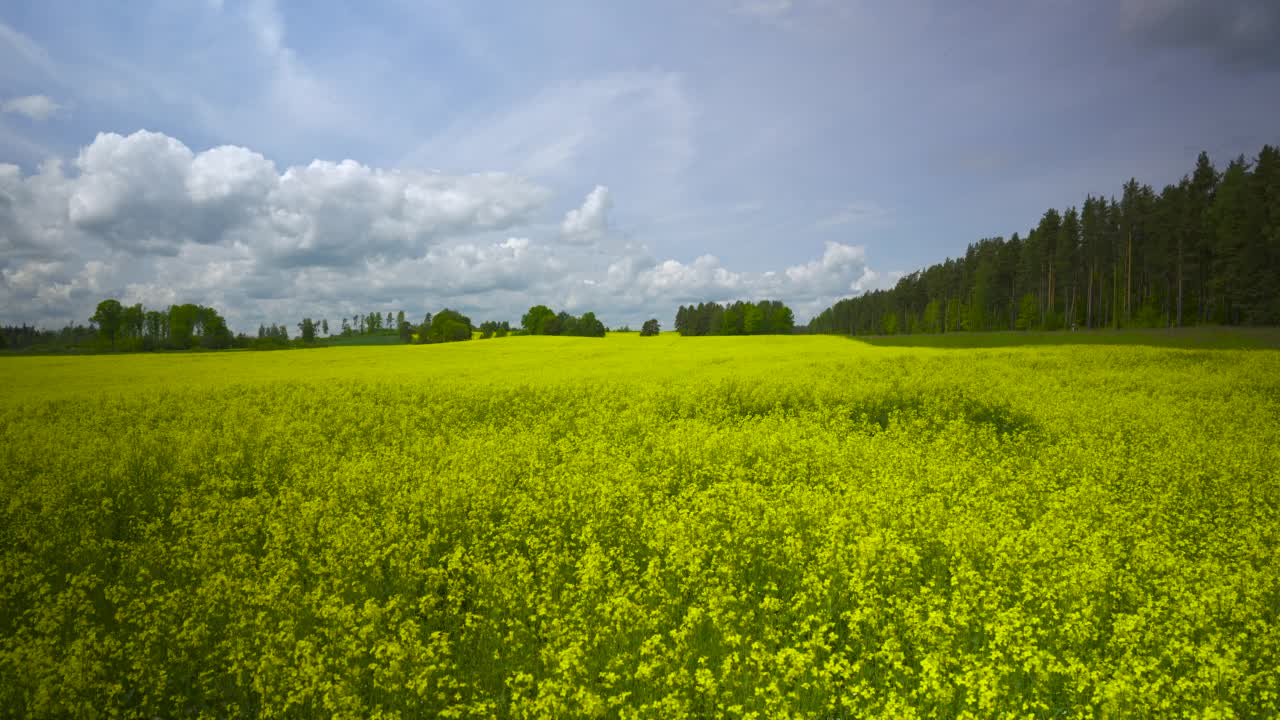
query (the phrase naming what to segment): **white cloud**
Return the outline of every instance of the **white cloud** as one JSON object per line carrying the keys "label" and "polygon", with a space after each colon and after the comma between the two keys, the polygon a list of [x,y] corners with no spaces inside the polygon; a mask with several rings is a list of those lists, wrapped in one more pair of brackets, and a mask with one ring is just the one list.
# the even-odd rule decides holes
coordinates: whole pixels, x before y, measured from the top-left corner
{"label": "white cloud", "polygon": [[611,202],[608,188],[598,184],[586,197],[581,207],[568,211],[561,225],[561,236],[568,242],[578,244],[589,244],[603,239],[608,231],[608,214],[611,207]]}
{"label": "white cloud", "polygon": [[286,170],[268,199],[270,253],[279,259],[300,264],[340,264],[364,257],[413,257],[421,254],[428,246],[444,238],[509,227],[523,221],[548,198],[546,190],[519,177],[498,173],[458,176],[373,169],[349,160],[338,163],[316,161],[305,167]]}
{"label": "white cloud", "polygon": [[22,258],[59,259],[65,255],[73,239],[68,231],[66,213],[67,180],[63,176],[60,163],[55,161],[43,163],[35,174],[24,178],[18,165],[0,164],[0,267],[4,267],[5,260]]}
{"label": "white cloud", "polygon": [[29,95],[9,99],[0,104],[0,111],[7,113],[22,115],[34,121],[42,121],[46,120],[57,112],[62,107],[50,98],[44,95]]}
{"label": "white cloud", "polygon": [[82,323],[103,296],[160,307],[177,302],[196,302],[221,308],[236,329],[248,330],[261,322],[295,322],[303,316],[338,318],[359,312],[404,310],[413,315],[447,306],[459,307],[477,319],[516,319],[530,304],[543,303],[575,312],[593,310],[611,324],[636,323],[650,316],[667,316],[681,303],[771,298],[786,301],[804,318],[841,296],[878,286],[879,276],[868,268],[863,248],[831,241],[818,259],[776,271],[752,272],[733,269],[716,256],[658,260],[638,240],[585,244],[585,239],[606,237],[611,192],[600,185],[558,227],[537,220],[549,194],[543,187],[509,174],[449,175],[373,168],[353,161],[317,161],[280,170],[263,155],[236,145],[195,151],[167,135],[141,131],[130,135],[100,134],[68,168],[51,161],[26,177],[17,166],[0,164],[0,322]]}
{"label": "white cloud", "polygon": [[693,299],[699,297],[710,297],[718,299],[726,299],[744,289],[745,283],[742,275],[723,268],[718,258],[711,255],[703,255],[696,258],[692,263],[686,264],[673,260],[667,260],[639,273],[635,282],[651,297],[676,297],[684,299]]}
{"label": "white cloud", "polygon": [[[520,222],[547,200],[547,190],[524,179],[500,173],[458,176],[374,169],[350,160],[339,162],[318,161],[279,173],[271,161],[243,147],[225,146],[195,153],[173,137],[141,130],[129,136],[101,133],[74,161],[79,175],[63,178],[59,169],[43,181],[41,175],[22,181],[15,167],[0,174],[0,189],[44,182],[43,202],[62,193],[66,212],[59,214],[47,207],[37,220],[56,227],[69,226],[116,249],[142,254],[175,254],[186,243],[221,244],[240,243],[278,264],[344,264],[375,256],[402,257],[419,255],[429,245],[445,238],[506,227]],[[17,235],[30,245],[30,230]]]}
{"label": "white cloud", "polygon": [[866,290],[877,278],[867,265],[864,247],[827,241],[823,255],[819,260],[787,268],[784,274],[786,279],[797,288],[807,288],[811,297],[837,295]]}

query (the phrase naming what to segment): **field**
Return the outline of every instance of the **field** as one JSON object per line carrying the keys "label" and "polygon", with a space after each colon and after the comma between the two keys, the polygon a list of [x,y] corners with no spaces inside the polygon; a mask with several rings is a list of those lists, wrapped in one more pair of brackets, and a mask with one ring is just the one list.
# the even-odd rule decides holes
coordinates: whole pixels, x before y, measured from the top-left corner
{"label": "field", "polygon": [[352,346],[371,345],[376,346],[397,345],[404,344],[397,331],[380,331],[375,334],[355,334],[347,336],[336,335],[318,338],[318,343],[327,346]]}
{"label": "field", "polygon": [[443,345],[157,355],[0,358],[0,717],[148,717],[1057,718],[1276,717],[1280,707],[1280,351],[1079,343],[977,348],[883,347],[837,337],[643,338],[628,334],[598,339],[519,337]]}
{"label": "field", "polygon": [[1232,328],[1209,326],[1203,327],[1172,329],[1142,329],[1075,331],[1062,331],[956,332],[944,334],[913,334],[860,338],[865,342],[879,346],[916,347],[979,348],[1042,345],[1135,345],[1192,349],[1265,349],[1280,350],[1280,328]]}

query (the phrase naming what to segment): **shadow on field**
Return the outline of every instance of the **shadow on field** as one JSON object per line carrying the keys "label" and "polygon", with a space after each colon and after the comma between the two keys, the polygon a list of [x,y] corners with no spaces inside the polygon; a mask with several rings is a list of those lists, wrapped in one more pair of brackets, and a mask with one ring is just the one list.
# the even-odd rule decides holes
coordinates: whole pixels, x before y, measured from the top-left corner
{"label": "shadow on field", "polygon": [[1010,331],[988,332],[954,332],[950,333],[879,336],[849,336],[854,340],[875,346],[892,347],[922,347],[959,349],[1059,345],[1132,345],[1158,347],[1196,349],[1269,350],[1280,349],[1280,328],[1241,328],[1207,327],[1197,328],[1139,330],[1104,330],[1037,332]]}
{"label": "shadow on field", "polygon": [[990,402],[962,395],[947,397],[926,397],[893,393],[861,399],[856,402],[850,416],[854,422],[885,429],[895,424],[909,424],[935,431],[954,421],[959,420],[970,426],[988,428],[998,435],[1039,435],[1043,429],[1031,415],[1004,404]]}

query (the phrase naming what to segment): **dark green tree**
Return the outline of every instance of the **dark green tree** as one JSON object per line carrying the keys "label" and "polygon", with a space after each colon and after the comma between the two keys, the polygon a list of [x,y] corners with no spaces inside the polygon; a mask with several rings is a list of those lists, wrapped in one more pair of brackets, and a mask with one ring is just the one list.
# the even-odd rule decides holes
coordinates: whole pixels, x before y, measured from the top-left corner
{"label": "dark green tree", "polygon": [[742,329],[743,333],[749,335],[762,334],[764,330],[765,316],[758,305],[751,303],[745,303],[742,308]]}
{"label": "dark green tree", "polygon": [[527,334],[534,335],[555,334],[547,332],[548,328],[548,323],[552,322],[556,316],[555,312],[544,305],[535,305],[526,313],[522,316],[521,325]]}
{"label": "dark green tree", "polygon": [[585,337],[604,337],[606,333],[606,329],[603,323],[597,319],[593,312],[586,312],[577,320],[577,335]]}
{"label": "dark green tree", "polygon": [[470,318],[456,311],[446,308],[432,316],[426,339],[424,342],[433,343],[465,341],[472,339],[472,328]]}
{"label": "dark green tree", "polygon": [[317,329],[316,324],[311,318],[307,317],[302,320],[298,325],[301,340],[305,343],[314,343]]}
{"label": "dark green tree", "polygon": [[102,339],[108,341],[113,351],[124,317],[124,312],[120,303],[114,299],[108,299],[100,302],[97,306],[95,314],[90,318],[90,322],[95,323]]}

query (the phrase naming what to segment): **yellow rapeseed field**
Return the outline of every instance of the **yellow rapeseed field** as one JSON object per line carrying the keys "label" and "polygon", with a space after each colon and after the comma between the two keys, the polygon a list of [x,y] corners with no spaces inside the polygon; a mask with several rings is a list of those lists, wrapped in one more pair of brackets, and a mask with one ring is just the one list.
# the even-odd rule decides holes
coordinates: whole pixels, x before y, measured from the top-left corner
{"label": "yellow rapeseed field", "polygon": [[679,338],[509,338],[447,345],[332,348],[289,352],[0,358],[0,715],[17,717],[982,718],[1247,718],[1280,716],[1280,352],[1073,345],[974,349],[885,348],[834,337]]}

